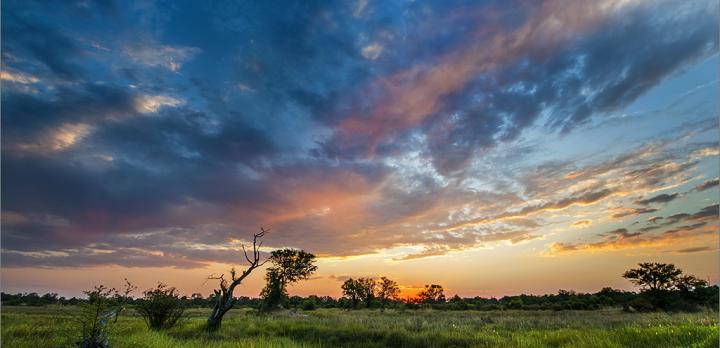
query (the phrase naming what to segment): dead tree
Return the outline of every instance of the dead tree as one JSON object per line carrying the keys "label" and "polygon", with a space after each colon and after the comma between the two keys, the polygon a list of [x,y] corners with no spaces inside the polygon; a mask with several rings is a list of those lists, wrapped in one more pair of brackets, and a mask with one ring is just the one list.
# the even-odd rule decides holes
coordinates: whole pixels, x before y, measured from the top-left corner
{"label": "dead tree", "polygon": [[253,243],[252,258],[248,254],[243,244],[242,247],[245,257],[249,265],[239,276],[233,267],[230,272],[231,279],[225,279],[224,275],[207,277],[210,279],[220,280],[220,289],[214,290],[215,298],[215,303],[207,322],[209,331],[215,331],[220,328],[223,317],[234,305],[233,291],[253,270],[265,264],[266,260],[260,263],[260,253],[259,249],[263,244],[262,240],[258,245],[258,239],[263,237],[269,231],[261,227],[261,232],[254,234]]}

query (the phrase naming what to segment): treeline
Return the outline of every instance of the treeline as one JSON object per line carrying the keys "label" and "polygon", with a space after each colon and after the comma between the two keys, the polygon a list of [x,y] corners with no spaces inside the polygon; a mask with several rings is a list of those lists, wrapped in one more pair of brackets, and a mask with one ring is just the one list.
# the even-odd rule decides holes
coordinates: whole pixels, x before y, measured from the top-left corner
{"label": "treeline", "polygon": [[[578,293],[574,291],[560,290],[557,294],[505,296],[500,298],[468,297],[453,296],[448,299],[424,300],[417,298],[394,299],[386,301],[385,308],[414,310],[431,308],[437,310],[478,310],[483,311],[504,310],[595,310],[604,308],[621,307],[630,311],[647,311],[653,309],[652,301],[644,294],[605,287],[596,293]],[[285,299],[283,305],[286,309],[313,310],[321,308],[339,308],[343,309],[364,308],[379,309],[383,306],[380,298],[373,297],[368,305],[366,300],[360,301],[354,306],[351,298],[343,297],[338,299],[328,296],[311,295],[306,297],[292,296]],[[14,294],[1,293],[2,305],[44,306],[49,305],[77,305],[87,300],[73,297],[66,298],[53,293],[41,295],[36,293]],[[706,307],[716,308],[719,302],[718,295],[718,285],[713,285],[691,294],[693,298],[687,303],[676,305],[677,309],[690,310]],[[216,301],[215,295],[205,297],[197,293],[190,296],[178,297],[183,308],[212,308]],[[235,306],[258,309],[262,306],[263,298],[235,297]],[[144,300],[140,298],[131,298],[126,302],[130,305],[140,304]],[[682,302],[683,295],[679,292],[667,297]]]}

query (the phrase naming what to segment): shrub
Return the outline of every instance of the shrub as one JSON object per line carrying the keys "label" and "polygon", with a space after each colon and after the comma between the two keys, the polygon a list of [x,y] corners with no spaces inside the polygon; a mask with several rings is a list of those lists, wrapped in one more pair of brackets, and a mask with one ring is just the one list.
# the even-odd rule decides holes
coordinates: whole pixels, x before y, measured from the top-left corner
{"label": "shrub", "polygon": [[118,316],[129,299],[128,295],[137,288],[126,280],[126,288],[123,295],[113,288],[108,288],[103,285],[96,286],[93,290],[84,292],[88,297],[87,301],[83,301],[80,306],[80,310],[74,317],[75,321],[80,325],[79,341],[75,343],[81,348],[105,348],[110,347],[108,335],[112,325],[117,322]]}
{"label": "shrub", "polygon": [[510,302],[506,304],[506,308],[511,309],[522,309],[522,308],[524,304],[521,298],[513,298]]}
{"label": "shrub", "polygon": [[158,283],[157,287],[144,292],[144,297],[138,304],[136,309],[143,318],[150,329],[158,330],[171,328],[179,322],[183,315],[184,309],[177,293],[176,288],[168,286],[162,283]]}
{"label": "shrub", "polygon": [[316,306],[316,302],[313,298],[309,298],[305,300],[304,300],[302,304],[302,309],[307,311],[314,310],[316,309],[317,305]]}
{"label": "shrub", "polygon": [[644,297],[636,297],[636,298],[626,303],[623,307],[624,310],[630,312],[648,312],[653,311],[656,309],[650,301]]}

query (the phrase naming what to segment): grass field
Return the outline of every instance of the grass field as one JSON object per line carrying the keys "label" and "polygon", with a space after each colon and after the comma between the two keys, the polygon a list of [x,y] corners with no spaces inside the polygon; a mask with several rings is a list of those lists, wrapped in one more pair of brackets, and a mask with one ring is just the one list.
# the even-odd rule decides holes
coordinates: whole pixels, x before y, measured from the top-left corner
{"label": "grass field", "polygon": [[[220,331],[211,335],[202,330],[207,309],[192,309],[181,325],[168,331],[154,332],[147,329],[142,319],[129,310],[121,317],[111,333],[111,344],[115,347],[390,347],[687,347],[718,347],[718,312],[707,312],[687,314],[650,313],[636,314],[624,313],[618,310],[580,311],[497,311],[491,312],[463,311],[457,312],[424,310],[412,311],[347,311],[336,309],[327,309],[260,315],[245,309],[236,309],[229,312]],[[71,347],[75,341],[71,307],[4,307],[2,309],[2,347]]]}

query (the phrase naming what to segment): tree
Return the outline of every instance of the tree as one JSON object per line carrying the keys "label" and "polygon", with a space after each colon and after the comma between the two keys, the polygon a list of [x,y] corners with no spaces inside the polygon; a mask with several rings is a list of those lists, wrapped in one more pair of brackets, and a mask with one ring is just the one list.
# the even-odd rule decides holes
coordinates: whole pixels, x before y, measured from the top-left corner
{"label": "tree", "polygon": [[445,301],[444,291],[442,285],[431,284],[433,285],[425,285],[424,289],[418,294],[418,298],[420,303],[431,303],[429,304],[437,303]]}
{"label": "tree", "polygon": [[698,289],[703,288],[708,286],[708,282],[704,280],[698,278],[693,275],[681,275],[676,279],[675,286],[676,289],[682,292],[692,292]]}
{"label": "tree", "polygon": [[144,298],[138,304],[136,309],[143,318],[149,328],[154,330],[167,329],[176,325],[182,317],[184,312],[184,308],[178,296],[176,288],[166,286],[168,285],[159,282],[156,288],[144,291]]}
{"label": "tree", "polygon": [[341,287],[343,291],[344,296],[348,298],[351,302],[352,308],[357,309],[358,302],[362,295],[363,290],[359,282],[351,278],[349,278],[343,283]]}
{"label": "tree", "polygon": [[640,263],[639,268],[627,270],[622,276],[641,287],[641,297],[631,302],[629,306],[637,310],[653,310],[657,309],[670,310],[696,310],[698,305],[706,305],[709,297],[707,282],[692,275],[686,275],[672,264],[656,263]]}
{"label": "tree", "polygon": [[370,308],[373,300],[375,296],[376,283],[374,279],[368,277],[364,278],[359,278],[357,281],[360,291],[360,296],[365,302],[367,308]]}
{"label": "tree", "polygon": [[679,277],[683,272],[672,264],[656,263],[639,263],[639,268],[631,269],[627,271],[623,274],[623,277],[630,280],[634,284],[641,287],[641,291],[655,293],[670,290],[674,287]]}
{"label": "tree", "polygon": [[207,277],[211,279],[219,280],[219,289],[214,290],[214,302],[213,309],[207,321],[209,331],[215,331],[220,328],[223,317],[234,305],[233,291],[254,270],[262,265],[269,260],[260,262],[260,255],[259,248],[263,243],[261,240],[258,244],[258,239],[263,238],[268,231],[260,227],[261,232],[253,234],[253,244],[252,257],[249,257],[244,245],[242,247],[245,258],[249,263],[248,267],[238,276],[234,267],[230,271],[231,280],[224,279],[224,275]]}
{"label": "tree", "polygon": [[385,277],[381,277],[380,281],[378,283],[378,292],[377,294],[380,300],[381,304],[381,308],[384,309],[386,305],[389,300],[395,300],[399,296],[400,290],[396,282]]}
{"label": "tree", "polygon": [[274,250],[268,260],[273,264],[267,269],[266,278],[267,284],[260,294],[263,299],[262,309],[268,311],[281,308],[281,303],[287,296],[286,287],[289,285],[298,281],[308,279],[310,275],[318,269],[314,264],[316,256],[303,250],[288,249]]}

